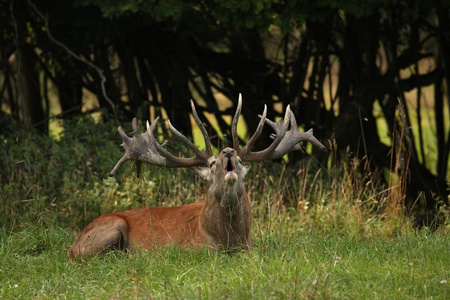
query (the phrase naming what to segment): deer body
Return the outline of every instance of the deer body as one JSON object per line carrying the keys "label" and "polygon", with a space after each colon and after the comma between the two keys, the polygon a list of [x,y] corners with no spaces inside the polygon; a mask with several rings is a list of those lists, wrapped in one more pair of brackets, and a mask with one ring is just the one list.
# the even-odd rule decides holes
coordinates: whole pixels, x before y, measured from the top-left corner
{"label": "deer body", "polygon": [[176,207],[163,207],[141,208],[103,215],[91,222],[80,234],[67,253],[70,258],[89,255],[97,254],[109,249],[134,250],[148,250],[156,247],[154,246],[174,243],[185,246],[202,244],[206,243],[205,235],[201,233],[199,225],[199,216],[204,207],[204,203],[193,203],[193,204]]}
{"label": "deer body", "polygon": [[176,244],[184,246],[193,246],[208,245],[215,248],[235,250],[242,247],[246,248],[251,247],[252,243],[249,235],[250,231],[250,204],[244,189],[242,180],[248,169],[242,166],[234,150],[226,147],[221,153],[220,157],[213,157],[210,161],[210,167],[197,169],[198,173],[211,183],[206,202],[201,202],[173,207],[155,207],[134,209],[100,216],[88,225],[80,234],[68,252],[70,258],[95,254],[111,249],[134,250],[148,250],[167,244]]}
{"label": "deer body", "polygon": [[[165,167],[191,167],[211,184],[205,202],[173,207],[155,207],[134,209],[100,216],[89,224],[79,235],[68,251],[69,258],[91,255],[103,252],[110,249],[135,250],[146,250],[169,244],[176,244],[184,246],[196,246],[207,245],[216,249],[231,250],[252,248],[252,241],[250,236],[251,220],[250,202],[244,188],[243,180],[248,170],[242,161],[258,161],[278,158],[292,150],[299,150],[298,142],[306,140],[323,149],[323,145],[314,138],[311,132],[299,132],[293,115],[288,106],[283,125],[266,119],[266,107],[262,116],[257,129],[245,147],[240,148],[237,133],[237,121],[241,112],[242,100],[239,96],[238,108],[232,122],[233,148],[228,147],[222,150],[219,155],[213,155],[207,131],[197,115],[193,101],[191,105],[194,118],[204,135],[206,151],[202,152],[183,135],[170,125],[171,131],[197,154],[190,158],[182,158],[174,156],[155,140],[153,133],[157,125],[158,117],[150,126],[147,122],[147,132],[142,134],[137,131],[137,122],[133,119],[134,138],[129,138],[119,126],[119,132],[122,137],[125,153],[111,172],[111,177],[126,160],[135,160]],[[261,133],[264,123],[268,123],[275,131],[274,141],[267,149],[257,152],[250,151],[252,145]],[[208,167],[198,167],[207,163]],[[290,123],[291,129],[286,131]]]}

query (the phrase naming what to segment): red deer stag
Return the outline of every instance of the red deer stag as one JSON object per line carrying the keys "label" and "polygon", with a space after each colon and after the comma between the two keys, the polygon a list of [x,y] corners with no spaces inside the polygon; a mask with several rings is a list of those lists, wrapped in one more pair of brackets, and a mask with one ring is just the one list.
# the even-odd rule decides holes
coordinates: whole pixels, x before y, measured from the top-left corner
{"label": "red deer stag", "polygon": [[[147,250],[155,247],[173,243],[186,246],[208,245],[216,249],[231,250],[244,249],[252,247],[252,241],[250,236],[251,218],[250,204],[243,183],[243,179],[248,170],[243,161],[254,162],[279,158],[293,150],[300,150],[299,141],[308,141],[322,150],[326,149],[313,135],[311,130],[307,132],[299,132],[294,115],[287,106],[284,121],[276,123],[266,119],[267,107],[265,107],[256,131],[244,147],[240,149],[237,131],[237,125],[242,106],[241,94],[239,97],[238,106],[232,122],[232,136],[233,148],[227,147],[217,155],[212,154],[211,145],[207,131],[197,114],[193,101],[191,101],[192,112],[195,120],[202,132],[205,142],[205,152],[201,151],[169,123],[170,129],[183,143],[194,151],[195,156],[188,158],[177,157],[168,152],[156,139],[153,134],[160,118],[155,119],[151,125],[147,122],[147,130],[144,134],[137,132],[137,123],[135,118],[132,123],[135,132],[132,138],[128,137],[119,126],[118,130],[123,140],[125,153],[110,173],[112,177],[126,160],[134,160],[158,166],[171,168],[184,167],[196,167],[193,169],[211,184],[206,201],[173,207],[146,207],[102,215],[90,223],[79,235],[68,251],[69,258],[91,255],[111,249],[136,250]],[[269,124],[275,132],[271,145],[262,151],[252,152],[251,148],[261,133],[264,123]],[[201,164],[209,167],[200,168]]]}

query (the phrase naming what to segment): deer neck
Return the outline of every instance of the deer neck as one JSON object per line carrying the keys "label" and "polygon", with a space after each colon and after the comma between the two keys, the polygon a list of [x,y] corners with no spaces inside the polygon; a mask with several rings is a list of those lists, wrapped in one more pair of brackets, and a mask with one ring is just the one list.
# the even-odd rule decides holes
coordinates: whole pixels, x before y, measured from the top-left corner
{"label": "deer neck", "polygon": [[207,235],[213,244],[218,248],[233,249],[244,245],[248,245],[250,228],[250,205],[242,182],[235,182],[234,184],[212,185],[208,192],[208,199],[205,204],[201,226],[203,230]]}
{"label": "deer neck", "polygon": [[242,207],[245,191],[242,182],[237,182],[230,184],[226,183],[222,185],[218,186],[211,186],[209,192],[209,197],[212,202],[222,208],[224,213],[231,214],[235,213],[236,208]]}

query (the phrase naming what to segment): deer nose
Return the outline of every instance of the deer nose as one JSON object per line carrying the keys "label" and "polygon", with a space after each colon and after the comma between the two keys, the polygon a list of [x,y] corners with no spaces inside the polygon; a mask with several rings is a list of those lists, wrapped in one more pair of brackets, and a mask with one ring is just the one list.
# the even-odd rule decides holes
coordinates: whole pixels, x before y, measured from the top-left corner
{"label": "deer nose", "polygon": [[233,156],[234,156],[235,151],[232,149],[230,150],[223,150],[222,152],[225,157],[229,159]]}

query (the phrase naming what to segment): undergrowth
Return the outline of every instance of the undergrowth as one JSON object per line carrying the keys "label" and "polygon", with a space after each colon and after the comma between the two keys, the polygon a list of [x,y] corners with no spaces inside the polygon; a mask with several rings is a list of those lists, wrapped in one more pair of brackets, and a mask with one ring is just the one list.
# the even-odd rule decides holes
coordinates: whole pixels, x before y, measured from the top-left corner
{"label": "undergrowth", "polygon": [[[43,219],[67,228],[80,229],[100,214],[144,206],[179,205],[202,200],[209,185],[202,181],[189,169],[167,169],[144,165],[141,178],[137,178],[133,163],[126,163],[115,177],[108,177],[109,172],[122,155],[121,143],[115,124],[104,122],[96,123],[87,117],[66,122],[63,132],[58,140],[29,131],[12,129],[4,128],[0,140],[1,145],[0,174],[1,193],[0,228],[8,231],[39,222]],[[253,164],[246,180],[247,190],[252,203],[254,219],[272,222],[272,218],[293,216],[303,219],[303,230],[315,230],[323,232],[339,232],[370,236],[380,234],[391,235],[411,228],[406,212],[403,206],[407,179],[404,174],[385,176],[385,171],[374,168],[365,158],[359,159],[347,153],[340,153],[340,162],[324,168],[316,159],[306,158],[294,165],[271,161]],[[447,214],[445,206],[442,211]]]}

